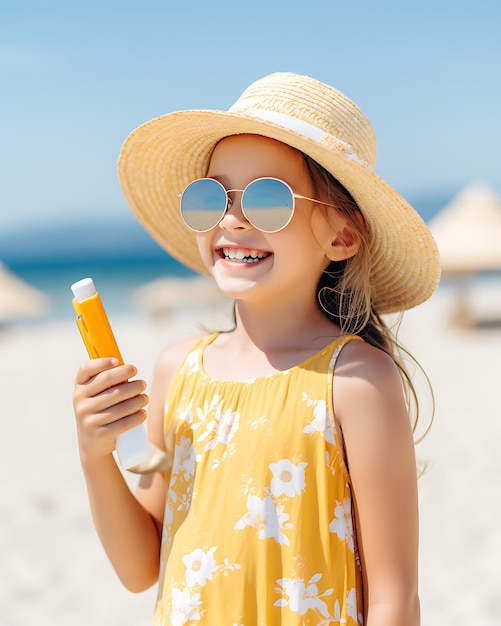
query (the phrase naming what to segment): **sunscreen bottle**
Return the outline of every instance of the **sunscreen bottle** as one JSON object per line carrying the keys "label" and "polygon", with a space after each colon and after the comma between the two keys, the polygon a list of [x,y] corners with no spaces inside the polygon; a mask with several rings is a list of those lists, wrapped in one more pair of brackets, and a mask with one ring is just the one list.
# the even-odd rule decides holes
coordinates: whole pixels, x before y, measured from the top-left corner
{"label": "sunscreen bottle", "polygon": [[[72,302],[76,315],[76,321],[90,358],[111,357],[118,359],[120,365],[124,363],[99,295],[91,278],[85,278],[70,286],[74,296]],[[116,450],[121,466],[125,469],[129,469],[148,460],[151,455],[151,449],[147,439],[144,427],[141,424],[119,435],[116,442]]]}

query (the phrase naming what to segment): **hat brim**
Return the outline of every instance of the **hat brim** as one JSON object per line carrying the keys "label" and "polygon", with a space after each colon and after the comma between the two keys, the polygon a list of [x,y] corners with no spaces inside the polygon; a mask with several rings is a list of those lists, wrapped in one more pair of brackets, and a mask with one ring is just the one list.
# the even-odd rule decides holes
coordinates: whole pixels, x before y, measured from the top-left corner
{"label": "hat brim", "polygon": [[328,143],[319,142],[286,127],[243,113],[212,110],[189,110],[171,113],[154,119],[135,129],[123,143],[118,162],[119,179],[127,202],[140,223],[169,254],[188,267],[200,273],[207,273],[199,253],[195,234],[186,227],[180,216],[179,195],[190,182],[206,175],[212,150],[223,137],[240,134],[258,134],[281,141],[307,154],[335,176],[354,198],[368,226],[371,261],[370,281],[374,308],[379,314],[395,312],[414,307],[429,298],[437,287],[440,277],[440,260],[436,243],[423,220],[410,204],[387,183],[366,166],[333,149]]}

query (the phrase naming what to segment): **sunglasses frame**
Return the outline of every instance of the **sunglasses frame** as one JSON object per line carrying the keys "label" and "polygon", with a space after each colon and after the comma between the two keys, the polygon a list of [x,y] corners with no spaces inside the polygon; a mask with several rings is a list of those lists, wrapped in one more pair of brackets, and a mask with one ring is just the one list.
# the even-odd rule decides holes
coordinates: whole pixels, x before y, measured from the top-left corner
{"label": "sunglasses frame", "polygon": [[[182,193],[178,194],[180,201],[180,211],[181,217],[185,225],[191,230],[196,233],[205,233],[217,227],[233,204],[232,200],[228,194],[235,192],[242,192],[241,205],[241,210],[243,215],[252,227],[262,232],[273,234],[282,230],[290,223],[295,212],[295,199],[302,199],[333,208],[337,208],[335,205],[322,201],[295,193],[287,182],[275,177],[259,177],[249,182],[244,189],[226,189],[222,183],[215,178],[205,177],[201,177],[193,181],[186,186]],[[244,198],[246,190],[252,185],[260,180],[271,180],[279,182],[287,188],[291,195],[292,203],[292,207],[290,215],[286,223],[275,230],[265,230],[255,225],[246,213],[244,206]],[[182,199],[185,192],[193,183],[206,180],[212,181],[220,186],[225,193],[226,197],[226,203],[221,215],[215,224],[209,228],[205,229],[197,229],[188,224],[185,219],[182,208]]]}

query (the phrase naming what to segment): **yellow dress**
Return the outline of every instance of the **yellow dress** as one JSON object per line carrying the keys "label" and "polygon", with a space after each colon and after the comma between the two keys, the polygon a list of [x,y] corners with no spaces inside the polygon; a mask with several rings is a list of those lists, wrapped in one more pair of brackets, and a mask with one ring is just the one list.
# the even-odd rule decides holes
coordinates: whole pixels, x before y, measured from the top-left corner
{"label": "yellow dress", "polygon": [[168,393],[164,432],[175,450],[173,466],[166,474],[167,494],[162,541],[159,587],[154,619],[154,626],[198,625],[203,626],[295,626],[340,624],[351,626],[362,624],[362,582],[354,529],[350,480],[333,422],[332,381],[335,360],[344,344],[355,337],[340,338],[304,362],[285,371],[246,381],[213,380],[203,370],[202,359],[204,348],[218,335],[214,334],[200,340],[184,360]]}

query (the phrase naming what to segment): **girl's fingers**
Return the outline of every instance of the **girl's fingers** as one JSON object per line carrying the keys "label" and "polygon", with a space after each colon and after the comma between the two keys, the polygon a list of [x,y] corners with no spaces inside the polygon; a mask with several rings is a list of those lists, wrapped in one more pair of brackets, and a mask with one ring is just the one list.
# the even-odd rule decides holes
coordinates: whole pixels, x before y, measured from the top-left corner
{"label": "girl's fingers", "polygon": [[114,387],[110,387],[94,396],[88,396],[86,387],[81,394],[82,388],[77,387],[74,397],[74,410],[77,421],[84,421],[98,427],[104,424],[120,419],[145,407],[150,399],[143,393],[146,388],[146,384],[142,379],[129,382],[122,383]]}
{"label": "girl's fingers", "polygon": [[[95,359],[82,364],[77,374],[73,399],[75,414],[78,420],[88,420],[98,426],[122,418],[143,408],[149,402],[147,397],[144,393],[147,384],[142,379],[130,380],[136,373],[136,368],[132,365],[118,365],[116,359]],[[133,400],[132,404],[127,402]]]}
{"label": "girl's fingers", "polygon": [[[145,410],[131,401],[130,401],[127,407],[124,407],[123,413],[114,411],[109,413],[103,413],[101,422],[97,428],[97,430],[106,430],[111,437],[115,438],[120,434],[129,429],[142,423],[146,418],[147,414]],[[138,410],[133,411],[134,408]]]}
{"label": "girl's fingers", "polygon": [[89,385],[98,380],[98,384],[103,384],[110,387],[134,377],[137,373],[137,369],[132,364],[119,365],[118,359],[112,358],[100,358],[90,360],[83,363],[78,370],[75,381],[77,385]]}
{"label": "girl's fingers", "polygon": [[101,422],[105,423],[121,419],[144,408],[148,403],[149,399],[147,395],[143,393],[145,387],[129,383],[126,389],[114,389],[104,393],[96,399],[96,403],[93,411]]}
{"label": "girl's fingers", "polygon": [[146,398],[143,393],[146,389],[146,385],[145,381],[140,379],[118,384],[112,387],[108,387],[94,397],[95,404],[94,409],[97,412],[103,412],[116,405],[122,404],[128,400],[137,397],[142,397]]}
{"label": "girl's fingers", "polygon": [[80,385],[88,383],[93,378],[101,372],[117,367],[119,365],[119,361],[115,358],[99,358],[97,359],[91,359],[82,363],[78,369],[75,382]]}

